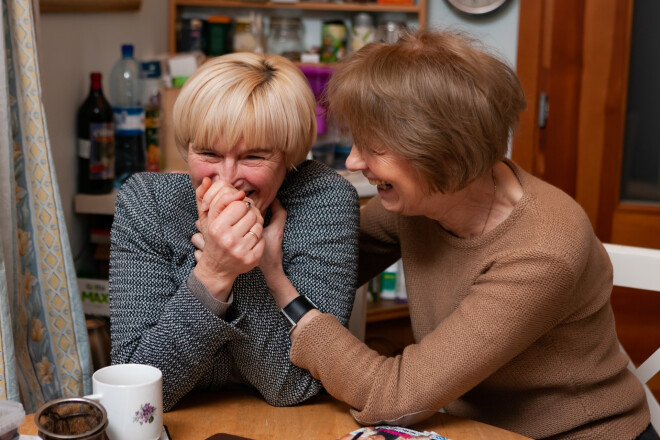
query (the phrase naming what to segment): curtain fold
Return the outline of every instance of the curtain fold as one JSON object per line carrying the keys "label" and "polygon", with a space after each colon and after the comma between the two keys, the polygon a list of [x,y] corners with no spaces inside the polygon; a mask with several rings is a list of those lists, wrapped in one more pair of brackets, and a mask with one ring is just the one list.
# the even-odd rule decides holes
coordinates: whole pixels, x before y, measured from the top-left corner
{"label": "curtain fold", "polygon": [[91,392],[91,363],[86,328],[52,157],[42,102],[37,58],[33,9],[31,0],[2,0],[0,27],[4,40],[5,56],[0,62],[0,246],[0,370],[0,399],[20,400],[29,414],[45,402],[59,397],[84,395]]}

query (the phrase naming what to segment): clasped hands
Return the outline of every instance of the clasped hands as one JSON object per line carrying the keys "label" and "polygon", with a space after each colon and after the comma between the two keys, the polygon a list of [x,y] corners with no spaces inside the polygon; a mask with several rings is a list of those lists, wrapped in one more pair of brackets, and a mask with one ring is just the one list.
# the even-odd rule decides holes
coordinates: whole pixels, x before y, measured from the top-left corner
{"label": "clasped hands", "polygon": [[226,301],[237,276],[259,266],[269,282],[281,283],[284,275],[282,267],[282,239],[286,212],[276,199],[271,205],[272,216],[270,224],[267,228],[263,227],[264,220],[262,214],[245,192],[234,187],[229,183],[205,177],[196,190],[198,217],[196,224],[198,231],[191,239],[196,248],[195,257],[197,264],[194,270],[196,276],[207,288],[214,297],[222,301]]}

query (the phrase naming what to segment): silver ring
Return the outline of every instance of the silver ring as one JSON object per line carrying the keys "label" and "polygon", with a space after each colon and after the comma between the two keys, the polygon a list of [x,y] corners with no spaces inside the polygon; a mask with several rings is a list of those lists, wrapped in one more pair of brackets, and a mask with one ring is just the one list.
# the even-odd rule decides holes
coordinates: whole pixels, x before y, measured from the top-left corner
{"label": "silver ring", "polygon": [[251,205],[251,202],[249,201],[245,201],[246,207],[248,209],[250,209]]}
{"label": "silver ring", "polygon": [[258,242],[260,239],[257,234],[250,230],[250,231],[247,232],[247,234],[251,234]]}

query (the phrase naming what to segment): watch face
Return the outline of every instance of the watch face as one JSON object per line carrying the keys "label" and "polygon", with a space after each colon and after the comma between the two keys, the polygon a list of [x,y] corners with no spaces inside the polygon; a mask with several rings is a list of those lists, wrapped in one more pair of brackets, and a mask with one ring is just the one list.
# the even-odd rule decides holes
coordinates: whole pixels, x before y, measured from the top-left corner
{"label": "watch face", "polygon": [[484,14],[492,11],[498,8],[504,4],[508,0],[447,0],[450,4],[460,11],[471,14]]}

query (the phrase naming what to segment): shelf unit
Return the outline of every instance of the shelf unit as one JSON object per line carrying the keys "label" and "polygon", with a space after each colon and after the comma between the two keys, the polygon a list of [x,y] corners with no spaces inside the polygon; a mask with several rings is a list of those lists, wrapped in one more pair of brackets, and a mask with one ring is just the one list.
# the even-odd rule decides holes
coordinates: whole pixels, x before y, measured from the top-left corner
{"label": "shelf unit", "polygon": [[389,299],[380,299],[375,302],[367,302],[366,322],[369,323],[389,320],[399,318],[405,318],[409,317],[409,309],[407,303]]}
{"label": "shelf unit", "polygon": [[228,8],[241,8],[271,10],[275,9],[322,12],[366,12],[376,14],[392,12],[409,14],[416,18],[419,28],[425,28],[427,20],[427,0],[416,0],[414,5],[396,4],[386,4],[354,2],[323,2],[301,1],[290,3],[272,1],[226,0],[170,0],[169,45],[170,54],[176,52],[176,24],[184,10],[197,7]]}

